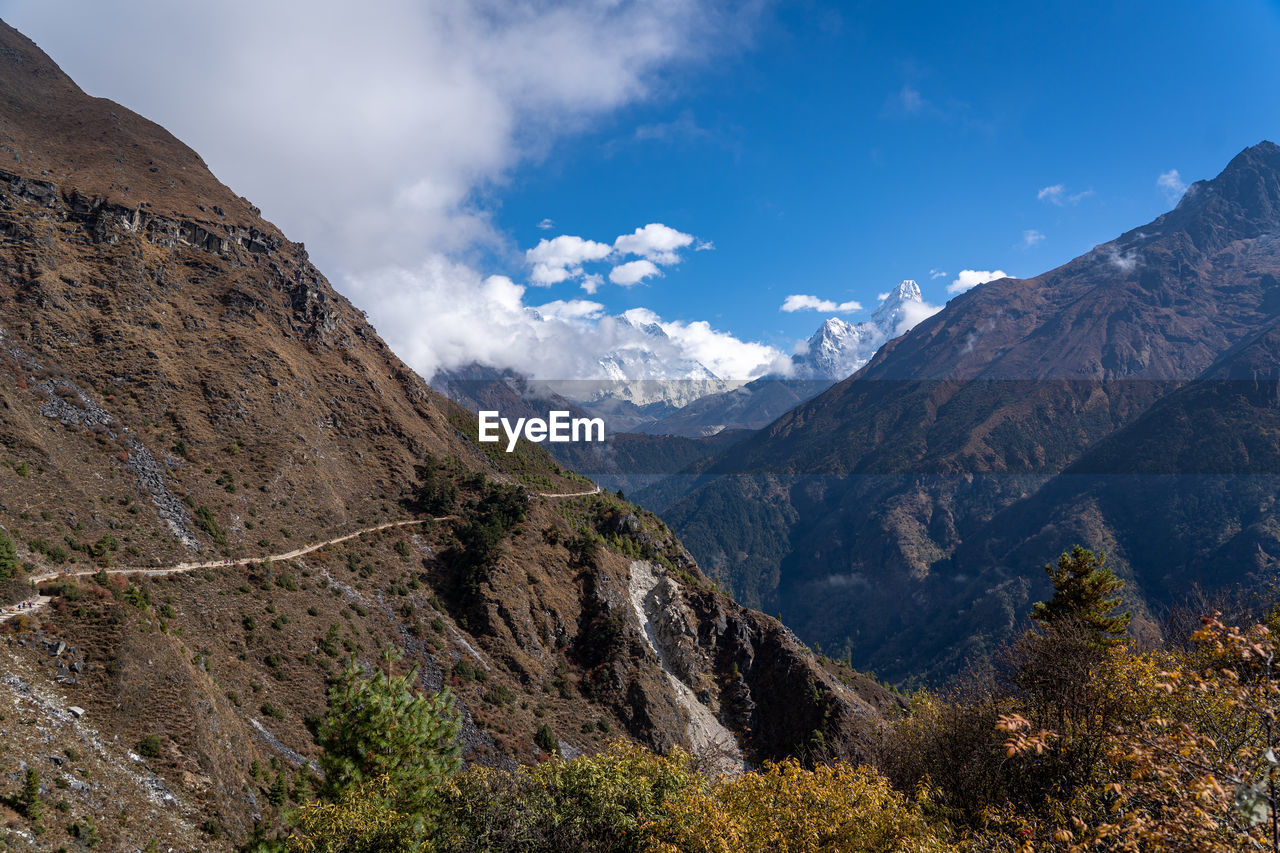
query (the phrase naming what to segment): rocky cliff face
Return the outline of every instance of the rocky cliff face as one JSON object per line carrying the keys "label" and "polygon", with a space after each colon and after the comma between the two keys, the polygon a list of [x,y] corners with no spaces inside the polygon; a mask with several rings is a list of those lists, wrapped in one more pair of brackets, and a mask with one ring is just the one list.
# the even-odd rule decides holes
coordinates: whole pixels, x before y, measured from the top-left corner
{"label": "rocky cliff face", "polygon": [[[538,497],[591,491],[531,445],[509,456],[475,444],[475,419],[433,391],[390,352],[359,311],[332,289],[304,252],[215,179],[196,155],[160,128],[110,101],[88,98],[24,37],[0,27],[0,233],[0,523],[15,541],[25,577],[43,576],[47,607],[6,616],[0,628],[0,700],[6,759],[0,787],[12,794],[22,767],[34,764],[67,800],[67,819],[38,842],[74,844],[63,825],[92,814],[108,848],[226,849],[279,817],[266,792],[277,773],[304,777],[317,752],[310,723],[323,708],[326,680],[349,653],[371,666],[386,643],[403,649],[427,690],[449,683],[462,700],[468,760],[501,763],[539,758],[532,736],[540,724],[552,727],[566,751],[596,749],[619,734],[656,746],[692,746],[691,717],[716,719],[748,762],[785,753],[815,737],[851,750],[870,711],[773,620],[744,610],[714,590],[662,524],[610,496]],[[464,592],[450,556],[487,490],[512,482],[527,487],[527,514]],[[405,504],[431,459],[462,491],[455,512],[435,523]],[[694,641],[681,646],[676,686],[643,626],[675,608]],[[634,564],[662,582],[666,597],[636,610],[629,594]],[[578,565],[564,543],[586,529],[606,538],[599,560]],[[736,656],[758,662],[734,671],[722,651],[731,633]],[[809,689],[784,708],[769,693]],[[636,521],[615,529],[605,520],[630,514]],[[37,844],[8,833],[9,845]]]}

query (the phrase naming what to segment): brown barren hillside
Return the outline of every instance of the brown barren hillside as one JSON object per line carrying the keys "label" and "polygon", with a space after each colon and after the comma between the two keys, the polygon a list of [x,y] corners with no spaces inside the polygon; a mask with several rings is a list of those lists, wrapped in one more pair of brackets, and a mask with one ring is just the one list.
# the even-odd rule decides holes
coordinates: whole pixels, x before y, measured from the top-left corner
{"label": "brown barren hillside", "polygon": [[[29,765],[42,773],[47,803],[63,802],[44,837],[31,836],[18,816],[0,811],[0,840],[14,848],[74,845],[72,828],[91,816],[108,849],[224,849],[276,826],[286,805],[270,804],[268,789],[283,775],[293,801],[305,797],[327,680],[350,654],[372,666],[386,643],[401,649],[428,691],[450,683],[464,706],[467,759],[500,764],[545,758],[533,741],[538,726],[549,726],[568,755],[622,735],[656,748],[687,746],[714,765],[807,752],[854,754],[868,725],[895,700],[872,683],[820,662],[775,620],[742,608],[713,588],[661,521],[612,496],[546,497],[593,491],[531,444],[510,455],[474,444],[475,419],[427,387],[308,261],[306,252],[218,182],[196,155],[156,125],[109,101],[87,97],[28,39],[0,24],[0,431],[0,524],[16,543],[22,578],[56,574],[41,585],[50,602],[0,625],[0,795],[15,795]],[[467,527],[497,498],[521,509],[493,551],[468,551]],[[411,500],[427,471],[456,490],[442,510]],[[370,533],[286,561],[263,560],[390,521],[422,523]],[[125,570],[251,558],[250,562],[154,576]],[[583,535],[601,542],[595,558],[572,557],[567,543]],[[3,588],[10,600],[32,594],[11,578]],[[113,574],[56,576],[101,567]]]}

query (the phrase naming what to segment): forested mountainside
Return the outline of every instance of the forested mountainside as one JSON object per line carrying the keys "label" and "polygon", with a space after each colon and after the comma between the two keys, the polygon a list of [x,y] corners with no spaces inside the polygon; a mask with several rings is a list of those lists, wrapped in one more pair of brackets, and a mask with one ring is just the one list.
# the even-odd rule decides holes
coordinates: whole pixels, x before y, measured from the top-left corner
{"label": "forested mountainside", "polygon": [[894,680],[944,675],[1016,630],[1029,604],[1047,592],[1040,567],[1048,556],[1077,542],[1108,551],[1134,595],[1138,631],[1158,632],[1154,613],[1197,587],[1209,590],[1266,580],[1275,571],[1273,439],[1268,341],[1280,312],[1280,147],[1265,141],[1238,154],[1216,179],[1194,183],[1174,210],[1042,276],[989,282],[957,297],[941,312],[887,345],[858,373],[746,439],[643,494],[640,501],[660,511],[708,570],[747,604],[777,611],[804,638]]}

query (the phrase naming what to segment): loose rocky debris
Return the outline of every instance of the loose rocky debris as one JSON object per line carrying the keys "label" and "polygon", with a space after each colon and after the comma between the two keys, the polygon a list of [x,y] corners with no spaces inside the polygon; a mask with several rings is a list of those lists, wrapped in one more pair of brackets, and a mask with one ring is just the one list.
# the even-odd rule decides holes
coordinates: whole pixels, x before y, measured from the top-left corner
{"label": "loose rocky debris", "polygon": [[313,772],[320,773],[319,769],[314,761],[306,758],[280,741],[276,736],[261,724],[259,720],[252,718],[249,722],[267,745],[282,756],[294,767],[302,767],[305,763]]}
{"label": "loose rocky debris", "polygon": [[141,488],[149,493],[153,504],[176,538],[191,550],[199,550],[200,543],[192,529],[190,515],[182,501],[170,492],[165,482],[162,467],[150,450],[134,437],[130,436],[127,441],[131,450],[128,465],[137,474]]}
{"label": "loose rocky debris", "polygon": [[650,562],[636,560],[630,564],[630,597],[645,639],[671,684],[675,701],[688,714],[687,735],[696,755],[712,762],[715,769],[721,772],[741,771],[747,764],[736,738],[701,700],[687,680],[696,679],[696,632],[693,627],[693,616],[682,600],[679,586],[668,577],[659,573]]}
{"label": "loose rocky debris", "polygon": [[76,685],[80,683],[80,676],[93,668],[93,664],[86,662],[82,651],[55,637],[38,632],[33,634],[16,637],[10,641],[19,647],[32,649],[41,653],[39,664],[51,671],[51,678],[58,683],[68,685]]}
{"label": "loose rocky debris", "polygon": [[[116,424],[115,418],[82,390],[72,381],[64,379],[49,379],[39,383],[36,387],[45,392],[49,399],[38,407],[39,413],[45,417],[56,419],[65,426],[72,427],[90,428],[96,426],[109,427]],[[78,405],[69,401],[72,395],[78,400]],[[116,434],[110,433],[113,439]]]}
{"label": "loose rocky debris", "polygon": [[[102,430],[112,440],[123,440],[130,450],[127,465],[137,475],[140,489],[151,497],[159,515],[166,523],[175,537],[190,549],[199,550],[200,543],[193,530],[189,512],[180,500],[170,492],[164,477],[164,467],[176,467],[172,464],[162,465],[145,445],[95,400],[75,383],[67,379],[55,378],[45,380],[35,385],[47,395],[47,400],[37,408],[41,415],[58,421],[66,427]],[[14,352],[24,360],[25,354],[15,348]],[[0,332],[0,344],[5,336]]]}

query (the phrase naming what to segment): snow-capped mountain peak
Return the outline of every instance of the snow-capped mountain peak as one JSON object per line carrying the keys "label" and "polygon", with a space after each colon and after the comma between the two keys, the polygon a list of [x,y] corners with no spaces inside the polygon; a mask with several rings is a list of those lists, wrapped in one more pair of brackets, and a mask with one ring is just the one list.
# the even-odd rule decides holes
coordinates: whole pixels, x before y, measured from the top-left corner
{"label": "snow-capped mountain peak", "polygon": [[912,303],[923,305],[924,301],[921,291],[916,281],[907,279],[899,283],[885,298],[873,313],[871,322],[878,327],[890,338],[902,333],[899,328],[904,317],[904,308]]}
{"label": "snow-capped mountain peak", "polygon": [[918,284],[912,279],[902,281],[885,296],[868,321],[850,323],[838,318],[828,319],[809,339],[803,351],[792,357],[793,377],[805,379],[843,379],[865,364],[884,343],[902,333],[929,313]]}
{"label": "snow-capped mountain peak", "polygon": [[627,310],[615,318],[615,323],[632,328],[649,337],[664,341],[669,340],[669,336],[657,321],[657,316],[646,309],[637,308]]}
{"label": "snow-capped mountain peak", "polygon": [[852,360],[866,360],[862,354],[873,341],[881,339],[877,331],[868,323],[852,324],[838,318],[830,318],[808,339],[807,348],[803,356],[798,356],[799,361],[793,361],[799,369],[796,373],[804,378],[835,378],[849,373]]}

